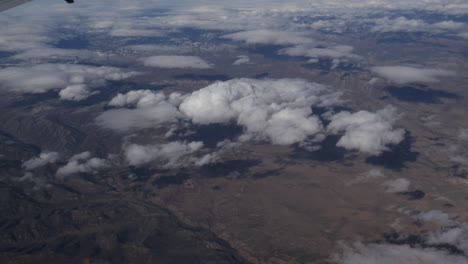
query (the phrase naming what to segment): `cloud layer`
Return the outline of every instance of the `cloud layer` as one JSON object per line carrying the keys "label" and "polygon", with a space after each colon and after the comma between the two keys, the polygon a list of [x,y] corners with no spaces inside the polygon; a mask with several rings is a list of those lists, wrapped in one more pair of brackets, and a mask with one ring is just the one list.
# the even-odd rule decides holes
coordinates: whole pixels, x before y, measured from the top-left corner
{"label": "cloud layer", "polygon": [[416,82],[434,82],[438,81],[437,77],[442,77],[455,76],[455,72],[447,70],[426,68],[418,68],[406,66],[378,66],[370,68],[372,71],[389,80],[399,84],[409,83]]}
{"label": "cloud layer", "polygon": [[169,55],[162,55],[158,56],[153,56],[146,58],[142,59],[144,65],[150,67],[168,68],[171,69],[175,68],[190,69],[188,68],[197,69],[211,69],[214,65],[196,56]]}
{"label": "cloud layer", "polygon": [[[0,88],[17,93],[42,93],[56,89],[64,89],[70,85],[87,85],[93,87],[102,86],[106,80],[120,80],[128,78],[135,75],[135,72],[125,72],[118,68],[112,67],[98,67],[85,65],[67,64],[39,64],[39,65],[20,67],[11,67],[0,69]],[[63,93],[69,94],[70,90],[77,90],[77,86],[73,87]]]}

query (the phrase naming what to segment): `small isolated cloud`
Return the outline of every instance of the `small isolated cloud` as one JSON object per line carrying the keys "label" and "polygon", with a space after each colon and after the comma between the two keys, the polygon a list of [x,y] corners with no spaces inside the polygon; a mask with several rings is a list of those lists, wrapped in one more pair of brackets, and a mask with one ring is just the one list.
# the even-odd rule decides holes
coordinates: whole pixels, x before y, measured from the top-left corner
{"label": "small isolated cloud", "polygon": [[447,252],[440,250],[429,248],[412,247],[407,245],[375,244],[369,244],[365,245],[361,243],[355,243],[351,246],[347,246],[343,245],[343,253],[334,256],[335,261],[344,264],[384,264],[439,264],[443,263],[460,264],[468,264],[468,259],[463,256],[451,255]]}
{"label": "small isolated cloud", "polygon": [[56,163],[60,158],[60,154],[57,152],[48,152],[47,151],[40,153],[39,156],[33,158],[24,162],[22,165],[23,168],[28,171],[36,169],[44,166],[51,163]]}
{"label": "small isolated cloud", "polygon": [[373,179],[384,178],[385,176],[381,170],[377,169],[372,169],[368,171],[362,178],[367,179]]}
{"label": "small isolated cloud", "polygon": [[149,163],[155,161],[164,167],[169,168],[177,167],[181,165],[187,166],[192,163],[191,158],[189,155],[199,150],[203,147],[203,142],[183,142],[177,141],[165,144],[157,145],[145,145],[131,144],[124,147],[124,154],[127,161],[130,165],[137,166]]}
{"label": "small isolated cloud", "polygon": [[468,140],[468,129],[464,128],[466,129],[460,129],[458,134],[458,138],[462,139],[463,140]]}
{"label": "small isolated cloud", "polygon": [[231,64],[233,65],[237,65],[235,66],[239,65],[246,64],[251,64],[251,62],[249,56],[243,55],[239,55],[241,56],[238,56],[236,60]]}
{"label": "small isolated cloud", "polygon": [[214,65],[196,56],[169,55],[162,55],[158,56],[152,56],[147,58],[141,59],[144,65],[149,67],[170,68],[168,69],[176,68],[189,69],[187,68],[198,69],[211,69]]}
{"label": "small isolated cloud", "polygon": [[439,210],[431,210],[431,211],[419,213],[416,217],[416,219],[427,222],[434,222],[439,224],[443,226],[446,226],[451,224],[454,223],[449,215]]}
{"label": "small isolated cloud", "polygon": [[70,158],[68,163],[64,166],[59,168],[56,173],[56,177],[63,178],[74,174],[81,173],[96,173],[100,170],[106,169],[109,165],[107,160],[98,158],[91,158],[91,153],[87,151],[73,156]]}
{"label": "small isolated cloud", "polygon": [[86,84],[93,87],[104,85],[106,80],[120,80],[128,78],[135,75],[135,72],[125,72],[118,68],[110,67],[98,67],[85,65],[69,64],[38,64],[40,65],[21,67],[11,67],[0,69],[0,88],[19,93],[42,93],[56,89],[63,89],[72,84]]}
{"label": "small isolated cloud", "polygon": [[455,72],[447,70],[440,69],[422,68],[418,68],[406,66],[377,66],[371,68],[372,71],[387,79],[396,83],[401,84],[415,82],[436,82],[438,81],[437,77],[442,77],[455,76]]}
{"label": "small isolated cloud", "polygon": [[94,92],[90,91],[86,85],[84,84],[73,84],[75,85],[70,85],[60,91],[59,94],[61,100],[78,101],[84,100],[85,99],[95,94],[99,93],[98,91],[94,91]]}
{"label": "small isolated cloud", "polygon": [[283,45],[290,45],[309,44],[314,42],[314,40],[310,38],[306,37],[304,33],[284,31],[268,30],[252,30],[250,31],[243,31],[222,36],[222,38],[230,39],[236,41],[242,41],[248,44],[260,44]]}
{"label": "small isolated cloud", "polygon": [[388,149],[385,145],[392,144],[398,144],[404,139],[405,129],[394,129],[393,126],[395,122],[399,117],[396,108],[389,106],[374,113],[366,111],[362,111],[352,114],[350,112],[344,111],[330,117],[331,122],[327,128],[329,132],[335,134],[344,133],[336,145],[348,149],[356,149],[362,152],[378,155]]}
{"label": "small isolated cloud", "polygon": [[383,186],[386,187],[386,192],[393,193],[397,193],[404,192],[408,191],[408,189],[410,185],[410,181],[406,179],[402,178],[400,178],[393,180],[389,180],[382,183]]}
{"label": "small isolated cloud", "polygon": [[461,33],[458,34],[459,37],[468,39],[468,32],[463,32]]}
{"label": "small isolated cloud", "polygon": [[326,57],[339,59],[340,58],[352,58],[357,59],[361,57],[352,53],[354,48],[350,46],[344,45],[340,45],[325,47],[316,47],[308,45],[298,45],[298,46],[282,49],[279,53],[290,56],[299,56],[308,57],[313,59],[317,58]]}

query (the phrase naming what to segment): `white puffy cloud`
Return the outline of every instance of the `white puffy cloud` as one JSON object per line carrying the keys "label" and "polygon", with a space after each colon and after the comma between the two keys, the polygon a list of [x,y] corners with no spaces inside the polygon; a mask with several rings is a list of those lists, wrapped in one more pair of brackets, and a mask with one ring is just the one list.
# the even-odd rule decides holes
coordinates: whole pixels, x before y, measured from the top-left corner
{"label": "white puffy cloud", "polygon": [[262,80],[246,79],[235,79],[224,82],[218,82],[192,93],[184,99],[179,108],[193,123],[200,124],[228,123],[233,122],[244,127],[245,131],[240,140],[268,140],[275,144],[287,145],[299,142],[322,131],[322,125],[317,117],[313,115],[310,107],[314,105],[319,106],[329,106],[339,102],[339,94],[334,94],[325,86],[299,79]]}
{"label": "white puffy cloud", "polygon": [[300,142],[322,130],[322,125],[318,118],[311,111],[311,106],[332,106],[341,102],[339,93],[334,93],[326,86],[297,79],[264,80],[246,79],[236,79],[224,82],[218,82],[190,94],[182,96],[176,92],[166,97],[164,94],[141,90],[118,95],[112,99],[109,105],[114,106],[136,106],[136,109],[115,109],[104,112],[97,119],[97,123],[103,127],[123,131],[133,128],[145,128],[171,122],[175,123],[181,119],[187,119],[196,124],[220,124],[233,122],[245,128],[245,133],[241,136],[241,140],[268,140],[276,144],[286,145]]}
{"label": "white puffy cloud", "polygon": [[459,138],[463,140],[468,140],[468,129],[460,129],[458,134],[458,138]]}
{"label": "white puffy cloud", "polygon": [[83,65],[69,64],[40,64],[35,66],[15,67],[9,67],[0,69],[0,88],[19,93],[43,93],[55,89],[62,89],[73,84],[86,84],[90,86],[100,86],[104,84],[106,80],[120,80],[128,78],[137,74],[133,72],[125,72],[118,68],[112,67],[99,67]]}
{"label": "white puffy cloud", "polygon": [[181,95],[178,93],[172,93],[171,95],[167,96],[162,93],[148,90],[137,90],[135,91],[131,91],[125,94],[119,94],[110,101],[109,105],[118,107],[131,106],[135,106],[135,109],[130,109],[126,108],[109,110],[99,115],[96,119],[97,124],[102,127],[119,131],[126,131],[132,129],[139,128],[137,129],[155,127],[162,124],[168,123],[177,122],[181,116],[181,114],[177,108],[181,101]]}
{"label": "white puffy cloud", "polygon": [[251,64],[251,62],[249,56],[243,55],[239,55],[241,56],[238,56],[236,60],[231,64],[233,65],[237,65],[235,66],[239,65],[246,64]]}
{"label": "white puffy cloud", "polygon": [[[239,141],[264,140],[281,145],[288,145],[302,142],[314,136],[323,134],[325,130],[319,118],[312,113],[311,106],[323,107],[341,104],[340,93],[335,92],[323,85],[308,82],[302,79],[282,79],[276,80],[266,79],[260,80],[243,78],[222,82],[217,82],[190,94],[182,95],[178,93],[173,93],[167,96],[160,92],[145,90],[131,91],[125,94],[119,94],[110,101],[109,105],[119,107],[134,107],[108,110],[97,117],[96,122],[102,127],[120,131],[125,131],[135,128],[146,128],[155,127],[165,124],[176,124],[181,120],[188,120],[195,124],[225,124],[234,123],[243,127],[245,132],[239,137]],[[351,149],[355,149],[372,154],[378,154],[387,149],[386,144],[398,144],[403,138],[404,129],[393,129],[393,124],[398,117],[393,107],[387,107],[375,113],[361,111],[354,114],[343,112],[330,117],[331,122],[327,130],[331,133],[345,133],[337,145]]]}
{"label": "white puffy cloud", "polygon": [[351,112],[344,111],[330,117],[331,122],[326,129],[331,133],[338,134],[344,132],[344,134],[336,145],[348,149],[356,149],[360,151],[372,154],[377,155],[388,149],[385,145],[392,144],[398,144],[404,139],[405,129],[394,129],[393,126],[395,122],[399,117],[395,108],[391,106],[388,106],[374,113],[366,111],[360,111],[352,114]]}
{"label": "white puffy cloud", "polygon": [[192,157],[188,156],[204,147],[202,142],[183,142],[177,141],[165,144],[157,145],[144,145],[132,144],[124,146],[124,154],[128,163],[131,165],[137,166],[149,163],[155,161],[163,164],[163,167],[170,168],[177,167],[181,165],[186,166],[193,162]]}
{"label": "white puffy cloud", "polygon": [[182,96],[178,93],[173,93],[166,97],[163,92],[156,92],[149,90],[134,90],[128,92],[125,94],[119,94],[110,101],[108,105],[117,107],[134,106],[141,108],[142,107],[147,107],[154,106],[166,101],[173,105],[179,104],[182,100]]}
{"label": "white puffy cloud", "polygon": [[383,182],[382,185],[386,187],[386,192],[393,193],[405,192],[409,190],[408,189],[410,185],[410,181],[404,178],[397,178],[399,179],[390,180]]}
{"label": "white puffy cloud", "polygon": [[152,56],[147,58],[141,59],[144,65],[149,67],[170,68],[170,69],[175,68],[181,68],[186,69],[190,68],[197,69],[211,69],[214,65],[196,56],[169,55],[161,55],[159,56]]}
{"label": "white puffy cloud", "polygon": [[369,244],[365,245],[361,243],[355,243],[351,246],[343,246],[343,253],[335,255],[334,259],[340,263],[345,264],[396,264],[439,264],[443,263],[460,264],[467,264],[468,260],[466,257],[462,256],[451,255],[447,252],[430,248],[411,247],[407,245],[375,244]]}
{"label": "white puffy cloud", "polygon": [[46,151],[41,153],[38,156],[28,160],[23,163],[22,166],[25,170],[33,170],[46,165],[50,163],[54,163],[58,161],[60,158],[60,154],[57,152],[50,152]]}
{"label": "white puffy cloud", "polygon": [[455,72],[449,70],[426,68],[418,68],[406,66],[377,66],[371,68],[372,71],[389,80],[399,84],[415,82],[434,82],[438,81],[436,77],[442,77],[455,76]]}
{"label": "white puffy cloud", "polygon": [[435,222],[439,224],[444,226],[452,224],[453,222],[450,216],[447,214],[439,210],[430,210],[432,211],[423,212],[417,215],[416,218],[423,221],[430,222]]}
{"label": "white puffy cloud", "polygon": [[90,91],[86,85],[84,84],[73,84],[75,85],[70,85],[63,89],[59,92],[60,99],[64,100],[75,101],[80,101],[85,99],[95,94],[99,93],[98,91],[94,91],[94,92]]}
{"label": "white puffy cloud", "polygon": [[68,163],[64,166],[59,168],[56,173],[56,177],[63,178],[74,174],[81,173],[96,173],[100,170],[102,170],[109,167],[109,163],[104,159],[97,158],[95,157],[91,158],[91,153],[87,151],[73,156],[70,158]]}
{"label": "white puffy cloud", "polygon": [[285,45],[290,45],[307,44],[315,42],[313,39],[306,37],[304,33],[283,31],[271,30],[264,30],[259,30],[243,31],[222,36],[224,38],[225,38],[237,41],[243,41],[249,44],[262,44]]}

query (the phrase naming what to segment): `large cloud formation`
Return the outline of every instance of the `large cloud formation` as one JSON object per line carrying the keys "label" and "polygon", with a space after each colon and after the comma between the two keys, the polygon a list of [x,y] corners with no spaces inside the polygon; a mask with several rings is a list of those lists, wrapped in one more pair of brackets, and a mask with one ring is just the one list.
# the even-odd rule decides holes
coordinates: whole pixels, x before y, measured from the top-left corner
{"label": "large cloud formation", "polygon": [[[286,145],[299,142],[322,131],[322,125],[318,118],[311,112],[311,106],[331,106],[340,102],[339,94],[333,92],[325,86],[300,79],[263,80],[247,79],[235,79],[224,82],[218,82],[185,96],[175,93],[167,96],[149,91],[135,91],[115,97],[109,104],[114,106],[135,105],[137,109],[114,109],[101,114],[97,119],[98,123],[104,127],[123,131],[133,128],[149,127],[152,125],[177,121],[177,117],[189,120],[196,124],[235,123],[244,127],[245,131],[240,140],[267,140],[277,144]],[[114,118],[118,115],[118,119]]]}
{"label": "large cloud formation", "polygon": [[339,101],[337,93],[335,97],[329,97],[330,91],[327,87],[316,83],[310,83],[304,80],[298,79],[264,80],[242,79],[237,79],[229,81],[216,83],[193,93],[185,98],[178,109],[191,119],[194,124],[208,124],[233,122],[244,127],[246,131],[240,140],[268,140],[275,144],[286,145],[300,142],[322,130],[322,125],[318,118],[312,114],[310,106],[329,106],[335,104]]}
{"label": "large cloud formation", "polygon": [[387,79],[396,83],[401,84],[415,82],[434,82],[438,81],[437,77],[455,76],[455,72],[447,70],[440,69],[424,68],[418,68],[406,66],[378,66],[370,68],[372,71]]}
{"label": "large cloud formation", "polygon": [[399,117],[395,108],[391,106],[388,106],[383,109],[373,113],[366,111],[360,111],[356,113],[342,112],[330,117],[331,122],[327,128],[332,133],[337,133],[344,132],[344,134],[336,145],[349,149],[354,149],[375,155],[379,154],[387,149],[386,145],[391,144],[397,144],[403,140],[405,132],[404,129],[393,129],[393,125]]}
{"label": "large cloud formation", "polygon": [[375,113],[361,111],[356,113],[342,112],[329,117],[331,122],[326,129],[318,117],[312,111],[310,106],[321,107],[335,106],[341,103],[340,94],[321,84],[311,83],[301,79],[281,79],[277,80],[267,79],[260,80],[243,78],[222,82],[217,82],[190,94],[184,95],[173,93],[167,96],[160,92],[145,90],[132,91],[125,94],[119,94],[110,101],[109,105],[122,108],[109,110],[98,116],[96,120],[100,126],[119,131],[126,131],[136,128],[148,128],[170,123],[175,124],[182,120],[188,120],[195,124],[205,125],[212,124],[227,124],[232,123],[244,127],[244,132],[237,140],[244,141],[266,141],[280,145],[287,145],[303,142],[317,135],[321,136],[325,133],[339,134],[344,133],[338,145],[350,149],[356,149],[370,154],[377,155],[387,149],[386,145],[399,143],[403,139],[404,129],[393,129],[394,123],[399,116],[394,107],[387,107]]}

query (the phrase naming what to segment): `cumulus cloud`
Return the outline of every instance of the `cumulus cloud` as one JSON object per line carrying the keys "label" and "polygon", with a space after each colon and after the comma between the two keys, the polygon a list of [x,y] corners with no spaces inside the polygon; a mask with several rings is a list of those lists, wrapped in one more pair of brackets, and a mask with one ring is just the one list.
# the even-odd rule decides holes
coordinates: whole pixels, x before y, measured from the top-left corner
{"label": "cumulus cloud", "polygon": [[340,263],[345,264],[392,264],[396,263],[403,264],[438,264],[442,263],[463,264],[468,264],[468,259],[463,256],[459,256],[451,255],[447,252],[430,248],[411,247],[407,245],[374,244],[369,244],[365,245],[361,243],[355,243],[351,246],[343,246],[343,253],[335,255],[334,259]]}
{"label": "cumulus cloud", "polygon": [[167,96],[160,92],[155,92],[148,90],[138,90],[134,91],[131,91],[125,94],[119,94],[110,101],[108,105],[117,107],[132,106],[137,108],[131,109],[126,108],[120,109],[115,109],[109,110],[99,115],[96,119],[97,124],[102,127],[123,132],[131,129],[140,128],[138,129],[154,127],[167,123],[177,122],[181,116],[181,114],[177,108],[181,101],[181,95],[178,93],[173,93]]}
{"label": "cumulus cloud", "polygon": [[468,129],[460,129],[458,134],[458,138],[459,138],[463,140],[468,140]]}
{"label": "cumulus cloud", "polygon": [[113,106],[136,106],[136,109],[115,109],[104,112],[97,119],[98,124],[104,127],[122,131],[134,128],[145,128],[171,122],[175,123],[180,119],[189,120],[196,124],[220,124],[233,122],[244,127],[245,131],[240,140],[267,140],[277,144],[287,145],[299,142],[322,131],[322,125],[317,116],[313,116],[310,106],[330,106],[341,103],[340,94],[332,91],[326,86],[299,79],[264,80],[246,79],[235,79],[224,82],[218,82],[190,94],[182,96],[177,93],[166,96],[161,93],[139,90],[116,96],[109,104]]}
{"label": "cumulus cloud", "polygon": [[462,251],[466,254],[468,254],[468,227],[466,223],[463,223],[461,226],[457,227],[445,228],[431,233],[427,238],[427,242],[433,244],[446,244],[451,245]]}
{"label": "cumulus cloud", "polygon": [[99,67],[83,65],[69,64],[38,64],[40,65],[21,67],[11,67],[0,69],[0,88],[20,93],[43,93],[50,90],[66,88],[68,85],[77,84],[86,84],[89,86],[100,86],[104,84],[106,80],[120,80],[128,78],[135,75],[135,72],[125,72],[118,68],[112,67]]}
{"label": "cumulus cloud", "polygon": [[170,68],[170,69],[175,68],[181,68],[186,69],[190,68],[197,69],[211,69],[214,65],[196,56],[169,55],[161,55],[159,56],[152,56],[147,58],[141,59],[144,65],[149,67]]}
{"label": "cumulus cloud", "polygon": [[33,158],[26,161],[22,164],[22,167],[26,170],[33,170],[44,166],[51,163],[56,163],[60,158],[60,154],[57,152],[50,152],[47,151],[40,153],[39,156]]}
{"label": "cumulus cloud", "polygon": [[450,216],[447,214],[439,210],[431,210],[431,211],[419,213],[416,217],[419,221],[420,220],[428,222],[435,222],[439,224],[444,226],[449,225],[453,223]]}
{"label": "cumulus cloud", "polygon": [[187,156],[199,150],[203,147],[203,142],[183,142],[177,141],[165,144],[157,145],[144,145],[132,144],[124,146],[124,154],[127,161],[130,165],[138,166],[141,165],[156,161],[163,164],[163,167],[170,168],[176,167],[182,164],[186,166],[193,162],[192,157]]}
{"label": "cumulus cloud", "polygon": [[418,68],[406,66],[377,66],[371,68],[372,71],[387,79],[396,83],[401,84],[415,82],[434,82],[438,81],[437,77],[444,77],[455,76],[455,72],[447,70],[440,69],[424,68]]}
{"label": "cumulus cloud", "polygon": [[405,192],[409,190],[408,189],[410,185],[410,181],[406,179],[402,178],[400,178],[393,180],[389,180],[382,183],[382,185],[386,187],[386,192],[393,193]]}
{"label": "cumulus cloud", "polygon": [[271,30],[264,30],[257,30],[243,31],[222,36],[224,38],[230,39],[236,41],[242,41],[248,44],[261,44],[284,45],[294,45],[312,43],[315,41],[313,39],[306,37],[304,33],[283,31]]}
{"label": "cumulus cloud", "polygon": [[367,180],[373,179],[384,178],[385,176],[381,170],[377,169],[372,169],[360,177],[358,178],[362,179]]}
{"label": "cumulus cloud", "polygon": [[70,158],[68,163],[64,166],[59,168],[56,173],[56,177],[63,178],[74,174],[81,173],[96,173],[100,170],[102,170],[109,167],[107,160],[94,157],[91,157],[91,153],[87,151],[73,156]]}
{"label": "cumulus cloud", "polygon": [[405,129],[397,129],[393,128],[394,123],[400,117],[395,108],[391,106],[388,106],[374,113],[366,111],[361,111],[351,114],[350,112],[344,111],[330,117],[331,122],[326,129],[331,133],[336,134],[345,132],[336,145],[348,149],[354,149],[375,155],[379,155],[384,151],[388,149],[385,145],[392,144],[398,144],[404,139]]}
{"label": "cumulus cloud", "polygon": [[236,60],[232,63],[232,65],[236,65],[249,64],[251,63],[249,56],[243,55],[239,55],[241,56],[238,56]]}
{"label": "cumulus cloud", "polygon": [[94,91],[94,92],[90,91],[86,85],[82,84],[76,84],[74,85],[70,85],[63,89],[59,92],[60,99],[64,100],[75,101],[80,101],[85,99],[95,94],[99,93],[98,91]]}
{"label": "cumulus cloud", "polygon": [[179,109],[184,114],[194,123],[199,124],[227,123],[233,122],[244,127],[245,131],[240,140],[268,140],[275,144],[286,145],[296,143],[316,134],[322,130],[322,125],[318,118],[312,114],[310,107],[314,105],[319,106],[329,106],[340,102],[339,94],[333,93],[325,86],[315,83],[310,83],[301,79],[260,80],[248,79],[236,79],[224,82],[218,82],[194,92],[186,97],[180,105]]}
{"label": "cumulus cloud", "polygon": [[108,110],[97,117],[96,122],[102,127],[120,131],[125,131],[135,128],[146,128],[155,127],[165,124],[176,124],[182,120],[188,120],[195,124],[207,125],[212,124],[225,124],[234,123],[243,127],[245,132],[237,139],[243,141],[256,140],[273,142],[273,144],[286,145],[303,142],[326,132],[334,134],[344,133],[337,145],[350,149],[355,149],[376,155],[387,149],[386,145],[400,143],[404,136],[404,129],[393,129],[393,124],[399,116],[394,108],[389,106],[375,113],[363,111],[352,114],[348,112],[342,112],[330,117],[331,122],[326,130],[318,117],[311,111],[311,106],[324,107],[334,106],[341,103],[340,94],[323,85],[308,82],[302,79],[281,79],[277,80],[267,79],[260,80],[243,78],[222,82],[217,82],[190,94],[182,95],[178,93],[173,93],[167,96],[160,92],[145,90],[139,90],[117,95],[109,102],[109,106],[122,107],[126,108]]}

